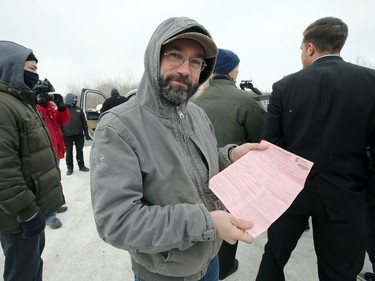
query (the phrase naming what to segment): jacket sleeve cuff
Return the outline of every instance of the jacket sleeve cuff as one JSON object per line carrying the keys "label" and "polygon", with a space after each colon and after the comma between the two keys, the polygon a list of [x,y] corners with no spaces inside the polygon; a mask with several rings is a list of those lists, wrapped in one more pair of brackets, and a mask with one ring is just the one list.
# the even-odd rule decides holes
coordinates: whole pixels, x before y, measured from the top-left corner
{"label": "jacket sleeve cuff", "polygon": [[219,148],[219,168],[221,172],[223,170],[231,164],[233,163],[230,157],[230,153],[233,148],[237,147],[237,145],[233,144],[229,144],[221,148]]}
{"label": "jacket sleeve cuff", "polygon": [[212,240],[216,239],[216,229],[214,224],[211,218],[211,216],[207,208],[206,208],[202,205],[201,204],[201,208],[204,214],[206,221],[206,229],[203,233],[202,236],[203,241]]}

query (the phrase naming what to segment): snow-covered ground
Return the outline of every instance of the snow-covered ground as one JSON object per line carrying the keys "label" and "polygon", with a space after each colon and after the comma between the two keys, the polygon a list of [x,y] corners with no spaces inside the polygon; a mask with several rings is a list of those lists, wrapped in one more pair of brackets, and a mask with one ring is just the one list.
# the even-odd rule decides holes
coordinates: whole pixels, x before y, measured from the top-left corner
{"label": "snow-covered ground", "polygon": [[[43,254],[44,264],[44,281],[131,281],[135,279],[131,270],[130,257],[126,251],[114,248],[101,240],[98,236],[93,219],[90,197],[89,172],[81,172],[76,168],[72,176],[66,176],[66,166],[63,159],[60,164],[62,173],[62,180],[68,211],[57,215],[64,225],[59,229],[53,230],[46,226],[46,246]],[[316,259],[312,242],[312,230],[303,234],[285,269],[287,281],[317,281]],[[253,244],[249,245],[241,243],[238,248],[237,257],[239,261],[239,271],[225,280],[227,281],[250,281],[255,279],[266,239],[265,233],[256,238]],[[91,146],[84,146],[85,165],[89,167],[89,155]],[[4,255],[0,255],[0,274],[2,277]],[[364,270],[370,270],[370,265],[367,259]]]}

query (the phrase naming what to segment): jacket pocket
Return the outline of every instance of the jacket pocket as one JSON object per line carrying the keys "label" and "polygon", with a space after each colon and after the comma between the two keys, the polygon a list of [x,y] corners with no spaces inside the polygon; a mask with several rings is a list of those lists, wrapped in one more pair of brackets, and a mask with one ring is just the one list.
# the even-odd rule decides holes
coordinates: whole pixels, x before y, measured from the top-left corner
{"label": "jacket pocket", "polygon": [[26,141],[23,143],[27,143],[28,147],[27,151],[28,150],[31,154],[42,149],[47,145],[51,143],[46,127],[42,124],[37,116],[29,118],[28,118],[24,120],[24,133],[20,135]]}
{"label": "jacket pocket", "polygon": [[35,197],[38,197],[40,193],[40,187],[39,182],[36,176],[34,175],[32,175],[28,177],[26,181],[27,185],[28,188],[34,193]]}
{"label": "jacket pocket", "polygon": [[178,249],[171,249],[170,251],[157,254],[135,253],[131,253],[134,260],[151,272],[163,275],[178,277],[189,276],[202,273],[207,267],[210,260],[216,255],[221,244],[221,241],[215,240],[216,241],[204,242],[198,242],[188,249],[183,251]]}

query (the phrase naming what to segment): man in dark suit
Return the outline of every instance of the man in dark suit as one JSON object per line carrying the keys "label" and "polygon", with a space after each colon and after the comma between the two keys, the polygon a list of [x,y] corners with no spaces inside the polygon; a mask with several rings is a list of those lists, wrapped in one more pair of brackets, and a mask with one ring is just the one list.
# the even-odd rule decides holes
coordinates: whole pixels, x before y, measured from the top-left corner
{"label": "man in dark suit", "polygon": [[374,165],[368,168],[366,154],[367,144],[374,150],[375,143],[375,70],[347,63],[340,56],[340,52],[345,43],[348,33],[347,25],[340,19],[329,17],[316,20],[304,31],[301,45],[303,69],[282,79],[274,84],[262,133],[262,138],[280,146],[315,163],[306,181],[304,188],[290,207],[268,230],[268,238],[256,281],[271,281],[285,280],[283,269],[303,232],[310,215],[312,218],[314,243],[320,280],[355,281],[363,265],[365,253],[363,223],[363,214],[366,198],[374,197]]}

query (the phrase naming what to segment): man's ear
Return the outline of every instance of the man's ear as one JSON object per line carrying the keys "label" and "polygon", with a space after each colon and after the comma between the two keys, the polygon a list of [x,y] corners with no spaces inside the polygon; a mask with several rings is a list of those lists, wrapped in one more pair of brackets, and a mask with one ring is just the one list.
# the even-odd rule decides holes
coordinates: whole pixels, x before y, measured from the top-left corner
{"label": "man's ear", "polygon": [[316,46],[312,43],[308,43],[307,52],[309,56],[313,56],[316,52],[317,51]]}

